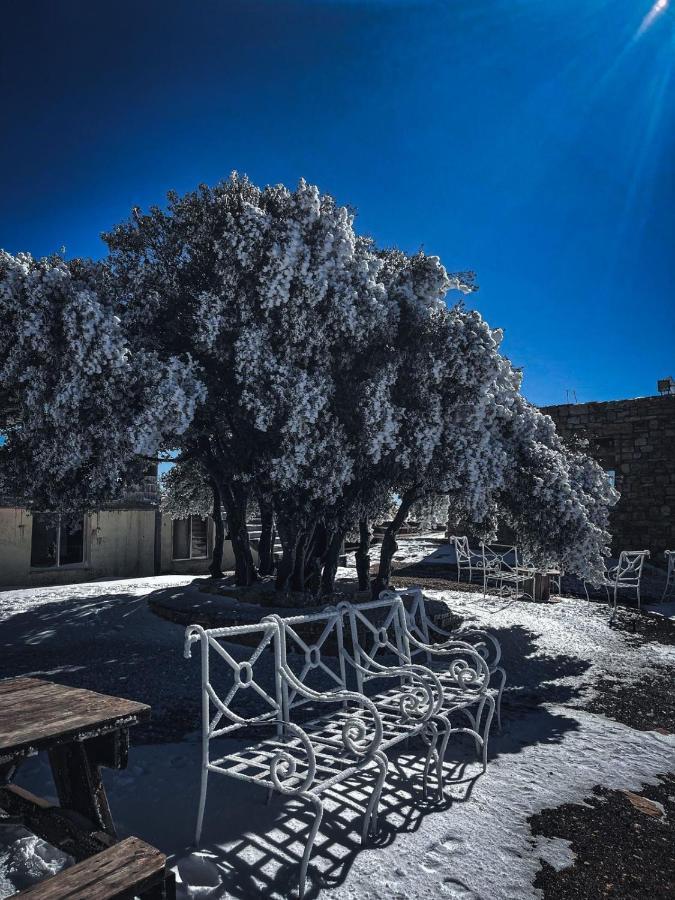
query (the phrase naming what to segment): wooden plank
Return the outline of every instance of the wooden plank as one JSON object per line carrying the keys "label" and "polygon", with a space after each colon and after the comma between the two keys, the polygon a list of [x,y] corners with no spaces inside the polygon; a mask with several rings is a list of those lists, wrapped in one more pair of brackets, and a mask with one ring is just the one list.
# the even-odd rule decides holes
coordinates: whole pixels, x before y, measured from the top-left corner
{"label": "wooden plank", "polygon": [[14,753],[18,756],[44,749],[56,743],[95,736],[115,729],[126,728],[149,717],[151,709],[146,704],[31,678],[17,678],[0,681],[0,759],[9,759]]}
{"label": "wooden plank", "polygon": [[137,838],[131,837],[15,895],[23,900],[118,900],[130,900],[136,895],[148,891],[162,882],[165,874],[166,858],[160,851]]}
{"label": "wooden plank", "polygon": [[16,785],[0,786],[0,808],[16,819],[31,832],[79,861],[84,859],[109,847],[115,841],[111,836],[99,831],[93,831],[90,823],[83,821],[69,811],[60,808]]}

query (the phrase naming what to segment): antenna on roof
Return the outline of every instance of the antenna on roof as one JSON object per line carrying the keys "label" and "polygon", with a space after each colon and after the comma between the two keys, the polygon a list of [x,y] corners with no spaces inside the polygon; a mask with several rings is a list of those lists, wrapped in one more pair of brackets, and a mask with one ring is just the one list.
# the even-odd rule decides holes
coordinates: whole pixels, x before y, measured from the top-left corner
{"label": "antenna on roof", "polygon": [[578,401],[576,391],[573,389],[566,389],[566,402],[569,404],[576,404]]}

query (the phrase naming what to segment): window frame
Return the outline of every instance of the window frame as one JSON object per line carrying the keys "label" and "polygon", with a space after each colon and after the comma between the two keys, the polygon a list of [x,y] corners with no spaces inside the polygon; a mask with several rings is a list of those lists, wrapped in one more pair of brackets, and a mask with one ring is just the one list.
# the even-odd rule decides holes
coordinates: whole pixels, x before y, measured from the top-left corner
{"label": "window frame", "polygon": [[[209,524],[209,516],[200,516],[197,514],[191,514],[181,519],[172,519],[171,537],[172,551],[172,562],[187,562],[195,560],[204,560],[209,558],[209,537],[210,533]],[[179,557],[174,556],[174,530],[176,521],[185,521],[186,518],[188,522],[188,546],[190,555],[186,557],[183,556]],[[192,555],[193,547],[193,518],[198,518],[204,522],[205,526],[205,555]]]}
{"label": "window frame", "polygon": [[[56,544],[55,561],[53,565],[41,565],[30,562],[30,571],[36,571],[43,572],[62,569],[70,569],[83,568],[88,566],[88,555],[87,532],[86,526],[88,517],[85,513],[82,517],[82,560],[78,562],[61,564],[60,560],[61,548],[61,539],[62,513],[56,513],[57,519],[55,527],[56,533]],[[31,511],[31,517],[34,521],[34,516],[42,514],[40,511]],[[31,558],[33,547],[33,526],[31,526]]]}

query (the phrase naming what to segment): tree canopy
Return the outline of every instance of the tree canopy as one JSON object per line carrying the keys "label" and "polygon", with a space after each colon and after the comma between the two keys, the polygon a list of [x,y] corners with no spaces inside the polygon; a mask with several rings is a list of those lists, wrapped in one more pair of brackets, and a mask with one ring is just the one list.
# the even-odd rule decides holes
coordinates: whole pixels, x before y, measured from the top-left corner
{"label": "tree canopy", "polygon": [[384,542],[377,586],[387,583],[397,529],[411,509],[431,509],[441,496],[487,538],[500,518],[512,526],[533,560],[557,563],[586,576],[598,575],[608,542],[608,509],[617,497],[597,463],[562,444],[551,421],[521,396],[519,374],[500,352],[501,335],[460,302],[448,306],[449,291],[473,291],[471,273],[449,274],[436,256],[381,249],[354,231],[354,214],[311,185],[259,188],[236,174],[216,186],[169,198],[166,209],[134,210],[129,220],[104,235],[110,255],[99,263],[0,256],[0,382],[15,411],[0,453],[0,478],[19,487],[47,509],[75,503],[96,504],[131,478],[140,458],[163,448],[178,449],[183,473],[171,487],[194,492],[173,498],[205,507],[216,496],[226,510],[240,584],[257,579],[246,528],[247,511],[254,503],[274,520],[284,552],[276,573],[278,588],[331,592],[340,546],[348,531],[362,534],[360,577],[365,580],[370,522],[397,501],[399,507]]}

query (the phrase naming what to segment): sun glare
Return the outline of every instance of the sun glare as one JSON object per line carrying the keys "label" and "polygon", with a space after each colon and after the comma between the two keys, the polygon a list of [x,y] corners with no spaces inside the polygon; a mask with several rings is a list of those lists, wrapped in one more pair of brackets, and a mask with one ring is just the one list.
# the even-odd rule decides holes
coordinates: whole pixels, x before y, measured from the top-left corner
{"label": "sun glare", "polygon": [[650,10],[644,18],[638,30],[637,35],[638,37],[646,31],[651,26],[658,16],[666,10],[669,5],[670,0],[656,0]]}

